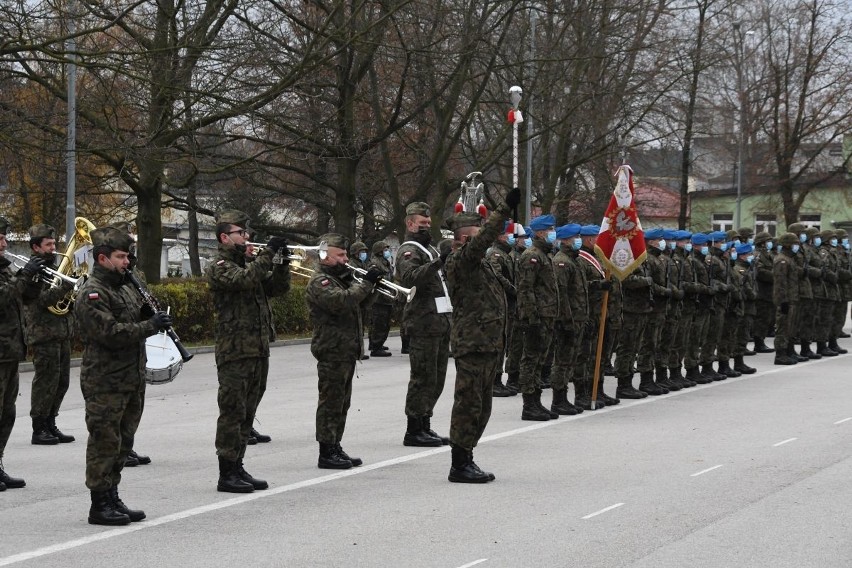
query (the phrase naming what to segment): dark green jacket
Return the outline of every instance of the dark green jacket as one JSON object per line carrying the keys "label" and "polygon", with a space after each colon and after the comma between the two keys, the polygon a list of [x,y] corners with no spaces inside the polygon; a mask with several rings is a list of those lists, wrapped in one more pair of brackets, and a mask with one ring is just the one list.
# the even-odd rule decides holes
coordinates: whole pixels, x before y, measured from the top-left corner
{"label": "dark green jacket", "polygon": [[335,277],[328,273],[325,266],[319,265],[318,269],[311,278],[306,289],[306,301],[309,309],[313,330],[311,352],[318,361],[357,361],[363,353],[363,332],[362,307],[369,299],[374,287],[368,280],[356,281],[350,273],[340,277]]}
{"label": "dark green jacket", "polygon": [[74,323],[73,314],[73,305],[65,315],[53,314],[49,309],[63,299],[72,290],[72,285],[63,281],[59,287],[51,287],[46,281],[39,284],[41,292],[35,297],[24,296],[24,307],[27,329],[27,339],[29,345],[36,345],[68,340],[72,337]]}
{"label": "dark green jacket", "polygon": [[822,265],[822,278],[824,298],[833,301],[837,301],[841,299],[840,292],[838,284],[839,280],[838,270],[839,268],[836,256],[833,254],[832,247],[828,244],[823,244],[817,250],[817,255]]}
{"label": "dark green jacket", "polygon": [[773,271],[773,256],[768,250],[763,248],[757,249],[754,262],[756,267],[755,278],[757,285],[757,299],[762,301],[773,302],[773,284],[774,280]]}
{"label": "dark green jacket", "polygon": [[407,334],[422,336],[441,336],[449,331],[452,313],[438,313],[434,298],[446,296],[442,284],[442,266],[437,249],[431,246],[426,247],[431,254],[431,258],[417,246],[406,242],[412,240],[413,234],[406,234],[406,241],[399,248],[397,252],[395,272],[397,282],[408,289],[415,285],[417,290],[412,301],[406,304],[403,314],[403,326]]}
{"label": "dark green jacket", "polygon": [[[801,278],[796,258],[792,256],[792,252],[786,248],[783,251],[775,256],[773,267],[774,280],[773,297],[773,301],[777,307],[784,303],[793,304],[797,304],[801,298],[799,289],[801,282],[806,281],[806,279]],[[802,255],[796,255],[798,258]]]}
{"label": "dark green jacket", "polygon": [[13,272],[10,261],[4,257],[0,257],[0,362],[23,361],[26,356],[25,327],[22,299],[24,295],[33,295],[39,292],[38,285],[31,279],[18,272]]}
{"label": "dark green jacket", "polygon": [[[389,260],[385,259],[381,252],[371,256],[366,267],[368,270],[373,267],[379,267],[383,272],[383,277],[390,282],[393,282],[393,270]],[[397,302],[384,294],[378,293],[374,295],[373,301],[377,304],[393,305]]]}
{"label": "dark green jacket", "polygon": [[533,246],[526,249],[522,255],[517,269],[518,311],[518,319],[525,324],[534,325],[539,323],[543,319],[555,319],[559,312],[559,299],[555,276],[550,255],[552,246],[536,236],[533,240]]}
{"label": "dark green jacket", "polygon": [[743,315],[756,315],[756,309],[757,290],[755,280],[755,267],[744,259],[738,258],[734,266],[735,271],[739,277],[741,282],[741,294],[743,310]]}
{"label": "dark green jacket", "polygon": [[559,289],[560,301],[560,307],[563,303],[568,306],[564,311],[565,317],[570,317],[576,326],[585,323],[589,318],[588,284],[584,273],[580,266],[576,251],[570,250],[561,251],[553,258],[554,268],[557,274],[557,285]]}

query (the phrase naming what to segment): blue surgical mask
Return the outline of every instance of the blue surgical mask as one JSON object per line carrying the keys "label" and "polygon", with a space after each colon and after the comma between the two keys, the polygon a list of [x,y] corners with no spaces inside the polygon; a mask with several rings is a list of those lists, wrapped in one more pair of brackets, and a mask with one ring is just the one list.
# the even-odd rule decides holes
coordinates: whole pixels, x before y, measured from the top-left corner
{"label": "blue surgical mask", "polygon": [[741,244],[741,240],[738,238],[737,238],[733,240],[733,244],[734,246],[738,246]]}
{"label": "blue surgical mask", "polygon": [[815,237],[814,240],[814,246],[816,247],[820,247],[822,243],[822,241],[821,237]]}
{"label": "blue surgical mask", "polygon": [[516,239],[514,235],[512,234],[510,234],[507,239],[507,244],[510,246],[514,246],[516,243]]}
{"label": "blue surgical mask", "polygon": [[658,249],[662,251],[665,250],[666,247],[666,243],[665,239],[660,239],[660,240],[657,246],[658,246]]}
{"label": "blue surgical mask", "polygon": [[769,251],[773,250],[774,244],[772,241],[768,241],[766,244],[766,248],[768,252]]}
{"label": "blue surgical mask", "polygon": [[692,243],[686,243],[684,246],[684,250],[688,253],[692,251],[693,250],[693,246]]}
{"label": "blue surgical mask", "polygon": [[526,248],[530,248],[532,245],[532,239],[529,237],[528,237],[524,239],[524,244]]}
{"label": "blue surgical mask", "polygon": [[553,244],[556,240],[556,234],[555,230],[550,230],[552,231],[548,231],[546,237],[546,241],[551,244]]}
{"label": "blue surgical mask", "polygon": [[843,243],[843,248],[847,250],[850,250],[850,243],[846,242],[847,243]]}
{"label": "blue surgical mask", "polygon": [[709,247],[705,245],[700,248],[700,252],[701,254],[706,256],[709,252]]}
{"label": "blue surgical mask", "polygon": [[801,243],[805,243],[807,240],[807,234],[803,233],[799,235],[799,238]]}
{"label": "blue surgical mask", "polygon": [[836,247],[838,243],[837,239],[836,238],[832,238],[830,241],[830,244],[832,247]]}
{"label": "blue surgical mask", "polygon": [[754,255],[750,255],[746,257],[746,261],[750,264],[752,264],[754,260]]}
{"label": "blue surgical mask", "polygon": [[725,242],[720,244],[719,247],[723,253],[724,252],[727,251],[729,247],[729,243]]}
{"label": "blue surgical mask", "polygon": [[390,260],[392,255],[390,250],[385,250],[383,253],[383,257],[388,260]]}
{"label": "blue surgical mask", "polygon": [[671,250],[675,250],[677,247],[677,243],[673,241],[668,243]]}
{"label": "blue surgical mask", "polygon": [[844,246],[849,245],[849,240],[847,237],[843,237],[845,238],[842,238],[841,242]]}
{"label": "blue surgical mask", "polygon": [[579,237],[575,237],[573,240],[572,246],[573,250],[579,250],[582,246],[582,239]]}
{"label": "blue surgical mask", "polygon": [[753,245],[754,243],[754,238],[748,238],[747,242],[749,243],[747,244]]}
{"label": "blue surgical mask", "polygon": [[733,251],[729,253],[729,255],[731,260],[736,260],[738,257],[738,253],[735,251]]}
{"label": "blue surgical mask", "polygon": [[796,254],[798,253],[800,249],[800,245],[798,244],[794,244],[791,249],[794,254]]}
{"label": "blue surgical mask", "polygon": [[358,257],[361,262],[365,262],[367,260],[368,256],[366,252],[360,252],[358,255]]}

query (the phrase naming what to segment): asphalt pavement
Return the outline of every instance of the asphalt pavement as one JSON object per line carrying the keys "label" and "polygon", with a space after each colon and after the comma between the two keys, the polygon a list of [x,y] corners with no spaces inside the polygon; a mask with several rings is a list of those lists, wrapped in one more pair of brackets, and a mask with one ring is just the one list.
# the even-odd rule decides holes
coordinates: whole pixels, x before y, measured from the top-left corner
{"label": "asphalt pavement", "polygon": [[[272,436],[273,442],[248,447],[246,470],[270,482],[270,490],[239,496],[216,492],[217,466],[214,445],[217,385],[212,354],[198,354],[171,384],[149,387],[145,409],[135,449],[152,457],[153,464],[125,469],[120,491],[127,505],[146,511],[148,520],[117,529],[86,524],[89,496],[83,482],[86,432],[77,369],[57,424],[78,441],[58,446],[32,446],[28,412],[32,373],[22,373],[17,423],[3,460],[9,474],[26,477],[27,488],[0,493],[0,566],[79,567],[149,566],[368,567],[697,567],[840,567],[852,565],[849,504],[852,500],[852,379],[849,354],[788,367],[773,367],[771,354],[746,358],[759,373],[542,423],[522,422],[520,397],[495,399],[492,419],[475,454],[478,465],[496,474],[497,481],[484,485],[449,484],[449,448],[407,448],[402,445],[408,358],[399,353],[399,339],[390,339],[392,357],[359,363],[343,448],[366,462],[361,468],[338,472],[317,469],[313,422],[317,395],[315,363],[306,344],[273,348],[268,390],[259,410],[257,429]],[[448,433],[454,373],[451,360],[447,386],[437,408],[432,428]],[[613,395],[614,379],[607,378],[606,390]],[[840,343],[852,350],[852,339]]]}

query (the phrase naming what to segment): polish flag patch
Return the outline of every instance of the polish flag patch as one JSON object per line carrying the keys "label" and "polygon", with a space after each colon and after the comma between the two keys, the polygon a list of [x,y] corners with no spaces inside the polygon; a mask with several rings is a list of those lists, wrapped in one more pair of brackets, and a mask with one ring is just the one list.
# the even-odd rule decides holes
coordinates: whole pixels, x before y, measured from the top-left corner
{"label": "polish flag patch", "polygon": [[321,285],[324,287],[328,286],[330,284],[330,280],[326,278],[321,281]]}
{"label": "polish flag patch", "polygon": [[405,257],[403,258],[410,258],[412,256],[412,252],[410,251],[406,251],[403,256]]}
{"label": "polish flag patch", "polygon": [[538,262],[539,261],[535,258],[531,258],[530,261],[531,264],[537,264]]}
{"label": "polish flag patch", "polygon": [[97,300],[99,299],[99,295],[97,292],[93,292],[88,294],[88,299],[91,300]]}
{"label": "polish flag patch", "polygon": [[221,266],[222,265],[226,262],[223,260],[219,260],[217,263],[217,265]]}

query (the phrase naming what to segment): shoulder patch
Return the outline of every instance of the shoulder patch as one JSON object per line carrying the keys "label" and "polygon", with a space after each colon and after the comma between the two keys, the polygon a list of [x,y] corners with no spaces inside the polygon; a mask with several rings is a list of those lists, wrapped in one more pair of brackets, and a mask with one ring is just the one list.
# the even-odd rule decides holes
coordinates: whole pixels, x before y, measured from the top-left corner
{"label": "shoulder patch", "polygon": [[404,258],[409,258],[412,256],[412,252],[410,251],[405,251],[403,255]]}
{"label": "shoulder patch", "polygon": [[563,262],[559,262],[558,265],[558,266],[563,267],[567,265]]}
{"label": "shoulder patch", "polygon": [[493,256],[498,258],[502,256],[501,255],[500,253],[493,253]]}
{"label": "shoulder patch", "polygon": [[532,264],[536,264],[538,263],[538,259],[537,259],[533,257],[533,258],[530,259],[530,263]]}
{"label": "shoulder patch", "polygon": [[324,287],[328,286],[330,284],[330,280],[327,278],[326,278],[321,281],[321,285]]}
{"label": "shoulder patch", "polygon": [[225,260],[219,260],[216,264],[220,266],[224,264],[225,262]]}
{"label": "shoulder patch", "polygon": [[88,299],[93,301],[99,299],[99,295],[97,292],[93,292],[88,294]]}

